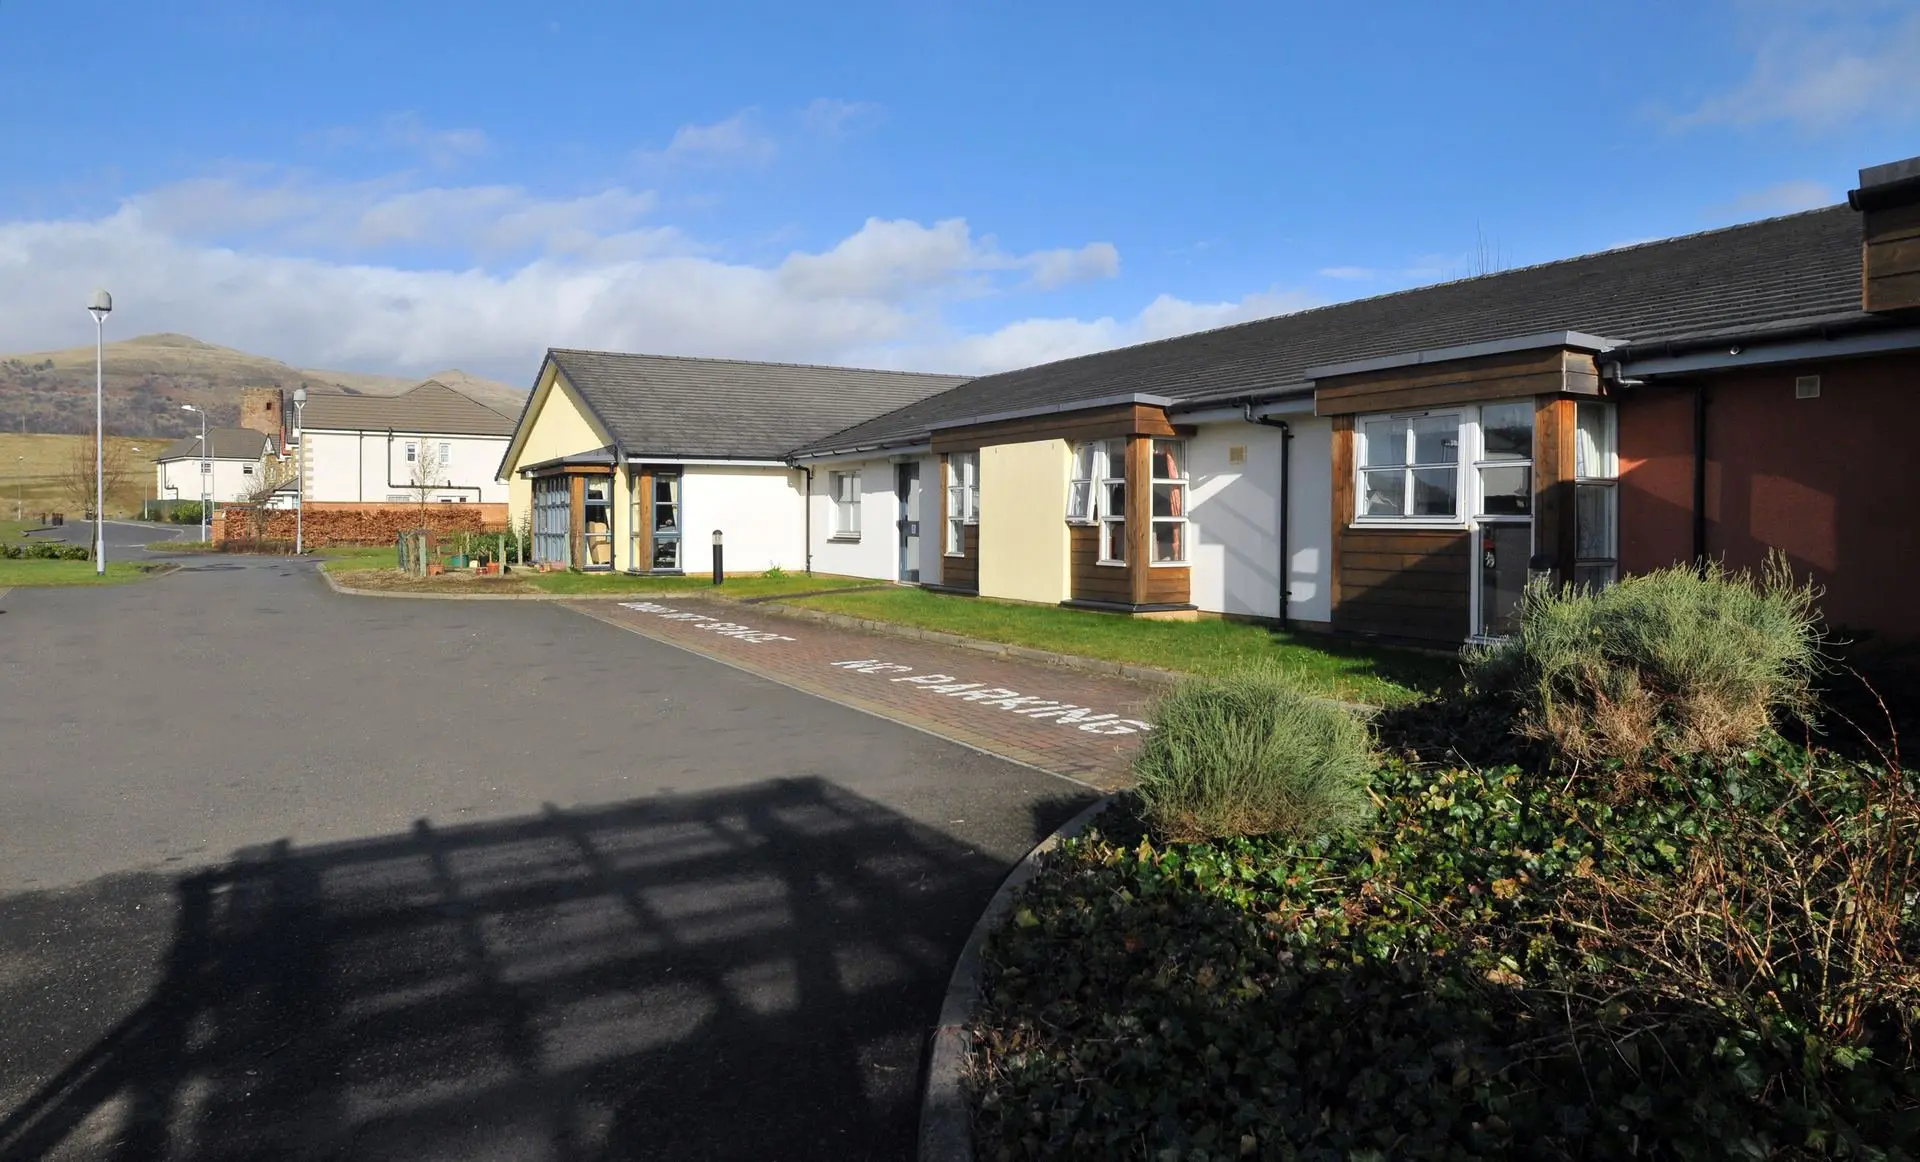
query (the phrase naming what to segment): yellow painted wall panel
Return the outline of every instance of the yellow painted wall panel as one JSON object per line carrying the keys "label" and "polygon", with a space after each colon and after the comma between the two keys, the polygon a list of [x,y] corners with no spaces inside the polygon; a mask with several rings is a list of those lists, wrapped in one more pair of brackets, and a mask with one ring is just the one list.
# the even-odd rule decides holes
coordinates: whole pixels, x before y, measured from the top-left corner
{"label": "yellow painted wall panel", "polygon": [[1071,462],[1071,446],[1063,439],[985,446],[980,451],[980,537],[979,592],[982,596],[1056,604],[1071,597],[1070,534],[1065,518]]}
{"label": "yellow painted wall panel", "polygon": [[563,376],[550,366],[548,372],[552,382],[542,384],[544,396],[523,422],[530,426],[518,457],[508,468],[510,515],[516,525],[531,512],[531,482],[518,474],[520,467],[566,456],[597,450],[611,443],[611,437],[600,430]]}

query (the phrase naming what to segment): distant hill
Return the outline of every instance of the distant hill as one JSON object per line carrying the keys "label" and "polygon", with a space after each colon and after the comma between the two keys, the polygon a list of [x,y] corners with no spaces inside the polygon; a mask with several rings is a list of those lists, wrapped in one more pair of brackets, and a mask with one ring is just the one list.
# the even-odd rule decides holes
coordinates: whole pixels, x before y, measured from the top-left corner
{"label": "distant hill", "polygon": [[[525,399],[524,390],[452,369],[417,379],[363,373],[300,369],[273,359],[207,343],[185,335],[161,333],[106,344],[104,368],[106,431],[124,436],[180,436],[199,431],[199,418],[180,409],[183,402],[206,408],[211,424],[236,424],[241,388],[265,386],[375,395],[396,395],[431,377],[506,415],[517,418]],[[89,346],[0,357],[0,430],[50,433],[80,433],[92,431],[95,350]]]}

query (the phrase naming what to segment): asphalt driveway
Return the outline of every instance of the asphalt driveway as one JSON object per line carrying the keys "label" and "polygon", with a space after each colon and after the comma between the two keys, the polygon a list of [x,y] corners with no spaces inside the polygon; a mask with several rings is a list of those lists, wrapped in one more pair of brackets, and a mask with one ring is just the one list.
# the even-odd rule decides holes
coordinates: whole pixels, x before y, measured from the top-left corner
{"label": "asphalt driveway", "polygon": [[0,604],[0,1162],[42,1158],[906,1158],[912,1153],[921,1048],[959,943],[1010,862],[1088,798],[1074,786],[540,603],[430,603],[335,597],[301,563],[193,558],[174,576],[105,590],[14,590]]}

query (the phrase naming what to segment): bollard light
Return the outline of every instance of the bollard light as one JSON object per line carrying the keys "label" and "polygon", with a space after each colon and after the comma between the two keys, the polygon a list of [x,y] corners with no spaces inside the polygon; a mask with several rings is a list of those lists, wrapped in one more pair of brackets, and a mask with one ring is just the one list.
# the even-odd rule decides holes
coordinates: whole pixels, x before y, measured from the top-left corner
{"label": "bollard light", "polygon": [[714,529],[711,539],[712,547],[712,584],[717,586],[723,583],[724,579],[723,536],[722,530]]}

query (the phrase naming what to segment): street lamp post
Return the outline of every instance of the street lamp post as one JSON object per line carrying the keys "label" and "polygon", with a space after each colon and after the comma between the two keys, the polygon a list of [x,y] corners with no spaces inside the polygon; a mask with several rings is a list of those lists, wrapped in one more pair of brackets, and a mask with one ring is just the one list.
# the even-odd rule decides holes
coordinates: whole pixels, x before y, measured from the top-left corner
{"label": "street lamp post", "polygon": [[198,465],[200,470],[201,486],[202,542],[209,542],[211,472],[212,468],[210,452],[207,442],[206,413],[200,408],[190,404],[183,404],[181,409],[199,414],[201,422],[201,433],[199,439],[200,454]]}
{"label": "street lamp post", "polygon": [[103,394],[104,330],[105,317],[112,311],[112,296],[102,288],[93,292],[88,308],[96,322],[96,494],[94,510],[95,524],[95,552],[96,574],[104,577],[105,569],[104,549]]}
{"label": "street lamp post", "polygon": [[308,394],[303,386],[295,389],[293,396],[296,413],[295,434],[298,441],[296,511],[296,555],[304,553],[303,519],[304,515],[304,451],[303,410]]}

